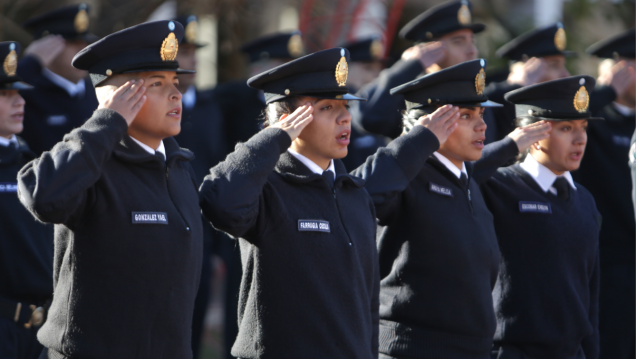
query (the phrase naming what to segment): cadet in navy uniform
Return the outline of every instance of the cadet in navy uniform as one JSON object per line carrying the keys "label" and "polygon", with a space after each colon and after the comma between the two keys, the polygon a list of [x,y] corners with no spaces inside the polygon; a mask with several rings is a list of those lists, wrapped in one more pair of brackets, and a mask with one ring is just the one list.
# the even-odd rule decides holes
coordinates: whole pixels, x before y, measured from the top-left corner
{"label": "cadet in navy uniform", "polygon": [[71,66],[71,59],[88,44],[96,40],[96,36],[89,33],[89,7],[85,4],[68,6],[40,15],[25,22],[24,27],[34,35],[35,41],[25,49],[25,56],[21,59],[18,73],[26,81],[35,87],[31,90],[22,92],[26,102],[23,137],[37,155],[50,149],[73,129],[80,126],[92,115],[98,104],[93,87],[85,71]]}
{"label": "cadet in navy uniform", "polygon": [[201,270],[202,232],[196,180],[189,162],[193,156],[189,150],[181,149],[173,137],[180,131],[181,103],[177,74],[192,72],[179,69],[175,60],[184,31],[181,23],[170,21],[155,21],[125,29],[108,36],[80,51],[73,60],[73,66],[89,72],[101,104],[86,123],[65,136],[64,140],[25,166],[18,175],[18,191],[21,202],[41,221],[55,224],[54,297],[47,320],[38,333],[38,339],[46,348],[41,358],[149,358],[153,357],[192,358],[191,341],[192,313]]}
{"label": "cadet in navy uniform", "polygon": [[15,135],[22,132],[25,101],[17,91],[29,88],[16,73],[20,45],[16,42],[1,42],[0,47],[0,60],[5,64],[0,69],[0,357],[4,359],[33,359],[38,357],[42,349],[35,336],[45,317],[52,294],[53,228],[36,221],[18,200],[16,179],[19,169],[35,157],[25,142]]}
{"label": "cadet in navy uniform", "polygon": [[[351,62],[349,65],[349,73],[347,86],[354,93],[363,86],[377,78],[383,67],[384,53],[384,48],[382,40],[379,36],[375,36],[350,42],[341,46],[349,50]],[[361,127],[355,123],[352,123],[351,130],[350,143],[347,156],[342,159],[345,166],[348,170],[352,170],[363,164],[367,157],[375,153],[377,148],[386,146],[388,142],[388,137],[367,132]]]}
{"label": "cadet in navy uniform", "polygon": [[496,55],[500,57],[504,57],[512,61],[510,73],[506,81],[489,84],[485,91],[489,99],[504,104],[503,108],[493,109],[494,122],[498,128],[498,137],[494,140],[498,140],[505,134],[515,129],[515,110],[513,105],[504,100],[504,95],[508,92],[526,86],[571,76],[565,66],[566,57],[576,56],[576,53],[565,50],[567,43],[567,36],[561,22],[528,31],[512,40],[497,50]]}
{"label": "cadet in navy uniform", "polygon": [[578,168],[587,144],[586,129],[589,121],[596,120],[589,110],[589,94],[594,88],[594,78],[587,76],[575,76],[526,87],[507,93],[504,98],[514,104],[519,125],[548,120],[552,125],[550,137],[533,144],[523,162],[501,169],[488,181],[482,185],[483,196],[494,217],[495,229],[502,257],[499,275],[493,294],[497,321],[497,330],[494,337],[493,359],[549,358],[578,359],[597,359],[599,354],[598,306],[599,286],[599,234],[601,218],[591,194],[582,186],[574,182],[570,172]]}
{"label": "cadet in navy uniform", "polygon": [[471,3],[467,0],[449,1],[433,7],[412,20],[401,29],[399,35],[408,40],[426,43],[416,45],[403,53],[402,58],[390,68],[383,71],[375,81],[362,88],[357,94],[369,100],[365,102],[352,104],[352,114],[354,123],[369,132],[395,138],[401,134],[403,129],[402,118],[402,113],[405,109],[403,96],[399,94],[391,96],[390,89],[414,79],[424,72],[430,73],[478,58],[478,51],[474,43],[474,34],[481,32],[485,29],[485,25],[472,22]]}
{"label": "cadet in navy uniform", "polygon": [[[182,100],[183,108],[181,124],[181,132],[175,138],[180,145],[192,151],[196,157],[191,162],[199,186],[210,169],[221,161],[230,150],[227,143],[225,127],[225,123],[212,89],[201,91],[195,87],[195,74],[180,74],[178,90],[183,94]],[[199,289],[196,299],[193,320],[192,348],[194,358],[198,357],[205,316],[210,297],[210,285],[213,274],[211,254],[215,236],[223,235],[213,229],[211,225],[202,216],[204,235],[204,249],[201,278]],[[196,50],[206,45],[197,41],[198,23],[196,16],[188,15],[174,19],[184,26],[184,37],[179,46],[179,51],[176,59],[179,63],[181,68],[188,70],[196,70],[197,66],[196,56]]]}
{"label": "cadet in navy uniform", "polygon": [[603,217],[603,223],[600,234],[601,271],[600,310],[601,358],[615,359],[634,358],[635,316],[635,239],[636,227],[633,205],[630,196],[632,189],[629,162],[629,156],[631,137],[634,133],[636,124],[635,108],[636,104],[636,86],[634,72],[634,62],[636,37],[634,28],[591,46],[587,51],[597,56],[614,59],[630,72],[616,75],[629,80],[620,93],[609,86],[616,95],[614,101],[595,113],[606,120],[590,122],[588,129],[588,148],[578,171],[573,174],[575,179],[589,190],[596,200],[599,211]]}
{"label": "cadet in navy uniform", "polygon": [[207,176],[200,190],[202,211],[215,227],[237,237],[241,248],[243,271],[239,301],[239,333],[232,351],[233,356],[244,358],[376,358],[378,345],[378,307],[379,279],[375,238],[376,228],[373,202],[364,188],[364,180],[348,175],[340,159],[346,155],[349,138],[351,117],[347,109],[347,100],[362,100],[349,94],[346,85],[349,55],[346,49],[334,48],[308,55],[251,78],[248,83],[251,87],[265,91],[269,126],[237,148]]}
{"label": "cadet in navy uniform", "polygon": [[[390,93],[401,94],[406,102],[405,134],[390,143],[386,148],[382,148],[354,173],[366,180],[366,188],[374,200],[379,224],[384,227],[379,236],[378,245],[381,282],[379,346],[380,358],[425,358],[486,359],[490,354],[495,325],[491,294],[498,273],[499,256],[492,216],[485,204],[472,174],[472,162],[481,158],[486,127],[482,116],[486,106],[497,106],[482,95],[485,84],[485,63],[484,59],[469,61],[420,78],[392,89]],[[514,140],[508,139],[500,147],[499,166],[519,152]]]}

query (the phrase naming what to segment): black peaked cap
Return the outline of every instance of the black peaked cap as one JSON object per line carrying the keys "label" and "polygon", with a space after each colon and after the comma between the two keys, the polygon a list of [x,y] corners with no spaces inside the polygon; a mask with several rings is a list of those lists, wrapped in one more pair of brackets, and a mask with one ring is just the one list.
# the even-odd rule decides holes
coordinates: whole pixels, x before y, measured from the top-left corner
{"label": "black peaked cap", "polygon": [[346,84],[348,70],[349,54],[345,48],[332,48],[307,55],[274,68],[248,79],[247,83],[250,87],[263,90],[265,95],[266,103],[272,103],[288,97],[301,96],[330,99],[353,100],[366,100],[349,94]]}
{"label": "black peaked cap", "polygon": [[241,46],[241,51],[248,54],[251,63],[268,59],[294,59],[299,57],[305,55],[304,46],[302,40],[302,35],[300,31],[296,30],[291,32],[281,32],[268,35],[255,39]]}
{"label": "black peaked cap", "polygon": [[180,44],[187,44],[196,46],[198,48],[206,46],[207,44],[197,42],[197,38],[199,30],[198,19],[195,15],[183,15],[185,16],[180,16],[173,20],[180,23],[184,26],[184,36]]}
{"label": "black peaked cap", "polygon": [[531,30],[523,34],[504,45],[495,52],[498,57],[505,57],[515,61],[523,60],[527,58],[548,56],[555,55],[562,55],[568,57],[577,56],[575,52],[565,50],[567,43],[567,38],[561,22]]}
{"label": "black peaked cap", "polygon": [[81,50],[72,60],[72,65],[76,68],[88,71],[95,86],[106,80],[109,76],[126,73],[150,71],[174,71],[179,74],[194,73],[195,71],[180,69],[176,57],[178,50],[178,43],[182,40],[184,33],[184,28],[179,22],[168,20],[149,22],[127,28],[109,35]]}
{"label": "black peaked cap", "polygon": [[525,87],[506,93],[503,98],[515,105],[516,116],[519,118],[533,118],[539,120],[564,121],[580,119],[595,120],[602,120],[602,118],[593,117],[589,110],[590,94],[594,90],[595,81],[593,77],[584,75],[579,75],[541,83]]}
{"label": "black peaked cap", "polygon": [[409,22],[400,30],[399,35],[403,38],[414,41],[430,41],[435,40],[444,35],[462,29],[468,29],[475,33],[479,33],[485,29],[485,24],[472,23],[472,4],[467,0],[460,1],[451,1],[436,5]]}
{"label": "black peaked cap", "polygon": [[588,53],[599,57],[610,58],[617,56],[635,59],[636,28],[632,28],[624,32],[598,42],[590,46],[586,51]]}
{"label": "black peaked cap", "polygon": [[62,35],[65,39],[74,40],[78,39],[83,40],[89,43],[96,41],[98,37],[88,32],[90,20],[88,15],[90,8],[87,4],[77,4],[73,5],[65,6],[29,19],[22,25],[37,39],[44,37],[50,34]]}
{"label": "black peaked cap", "polygon": [[382,40],[380,36],[376,36],[367,38],[354,41],[347,43],[342,46],[348,50],[350,54],[350,58],[352,62],[361,62],[382,61],[384,58],[384,51],[385,49]]}
{"label": "black peaked cap", "polygon": [[21,47],[19,43],[14,41],[10,41],[6,42],[0,42],[0,60],[2,63],[2,67],[0,70],[0,90],[5,90],[14,89],[19,90],[31,88],[31,86],[23,82],[17,73],[18,59],[18,55],[20,52]]}
{"label": "black peaked cap", "polygon": [[483,92],[485,85],[485,76],[486,61],[482,59],[475,59],[424,76],[389,90],[391,94],[402,94],[405,98],[407,110],[416,109],[449,104],[457,106],[501,107],[502,105],[489,101],[487,97]]}

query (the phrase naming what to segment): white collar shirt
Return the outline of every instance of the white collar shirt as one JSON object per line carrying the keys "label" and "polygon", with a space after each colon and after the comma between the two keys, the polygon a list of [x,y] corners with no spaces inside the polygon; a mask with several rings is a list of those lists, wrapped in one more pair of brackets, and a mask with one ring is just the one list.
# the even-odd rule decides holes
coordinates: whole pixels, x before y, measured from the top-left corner
{"label": "white collar shirt", "polygon": [[560,176],[557,175],[545,166],[534,159],[531,154],[528,154],[525,160],[520,165],[535,181],[545,193],[549,192],[555,195],[557,194],[557,190],[553,186],[554,181],[559,177],[564,177],[567,181],[572,189],[577,190],[572,177],[569,171],[564,172],[564,174]]}
{"label": "white collar shirt", "polygon": [[196,89],[194,85],[191,85],[182,96],[182,103],[184,108],[188,110],[192,109],[195,105],[196,101]]}
{"label": "white collar shirt", "polygon": [[42,68],[42,75],[47,78],[55,84],[66,91],[71,97],[75,97],[79,95],[84,95],[85,91],[85,83],[83,79],[75,84],[59,75],[53,72],[46,68]]}
{"label": "white collar shirt", "polygon": [[161,141],[157,149],[155,150],[154,150],[149,146],[143,143],[131,136],[128,136],[134,141],[141,147],[150,154],[154,155],[158,152],[162,154],[163,154],[164,160],[166,159],[166,155],[165,148],[163,141]]}
{"label": "white collar shirt", "polygon": [[[289,148],[288,151],[289,153],[300,161],[314,173],[321,175],[326,171],[312,161],[308,158]],[[327,170],[332,171],[335,181],[336,176],[334,162],[332,159]]]}
{"label": "white collar shirt", "polygon": [[461,170],[455,165],[447,158],[438,152],[434,152],[433,155],[446,167],[459,179],[461,177],[461,173],[463,173],[468,177],[466,168],[465,163],[462,162],[462,166]]}
{"label": "white collar shirt", "polygon": [[0,137],[0,146],[5,147],[9,147],[11,143],[15,143],[16,147],[18,147],[18,143],[16,135],[15,134],[9,139],[8,139],[4,137]]}
{"label": "white collar shirt", "polygon": [[626,117],[633,116],[635,112],[635,109],[629,107],[618,103],[617,102],[613,102],[613,105],[616,110],[617,111],[621,114]]}

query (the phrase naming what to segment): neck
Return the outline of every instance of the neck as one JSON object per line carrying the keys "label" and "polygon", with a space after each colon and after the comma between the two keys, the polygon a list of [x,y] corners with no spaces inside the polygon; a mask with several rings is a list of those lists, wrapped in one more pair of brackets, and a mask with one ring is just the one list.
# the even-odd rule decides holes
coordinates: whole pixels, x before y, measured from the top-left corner
{"label": "neck", "polygon": [[161,138],[157,138],[157,137],[140,132],[129,128],[128,133],[128,135],[150,147],[151,148],[156,150],[159,146],[162,140]]}
{"label": "neck", "polygon": [[294,141],[291,146],[294,151],[304,156],[313,162],[321,168],[321,169],[326,170],[329,168],[332,159],[328,159],[321,156],[317,155],[311,151],[305,149],[304,147],[300,146]]}
{"label": "neck", "polygon": [[445,157],[454,165],[461,171],[462,170],[464,161],[454,158],[454,157],[443,150],[441,149],[440,148],[437,152],[441,154]]}
{"label": "neck", "polygon": [[534,151],[529,154],[529,155],[533,157],[536,161],[547,168],[556,175],[559,176],[563,175],[565,171],[555,169],[553,164],[549,161],[549,157],[545,156],[534,156],[533,153]]}
{"label": "neck", "polygon": [[0,132],[0,137],[2,137],[10,140],[11,138],[12,140],[13,134],[5,134]]}

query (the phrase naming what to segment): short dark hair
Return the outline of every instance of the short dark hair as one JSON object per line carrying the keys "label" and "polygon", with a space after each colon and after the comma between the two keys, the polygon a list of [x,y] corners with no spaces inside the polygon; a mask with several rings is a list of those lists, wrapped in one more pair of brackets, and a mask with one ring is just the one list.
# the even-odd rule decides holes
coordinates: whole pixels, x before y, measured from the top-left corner
{"label": "short dark hair", "polygon": [[275,102],[268,104],[266,108],[262,111],[261,118],[263,121],[262,127],[266,128],[274,124],[279,120],[282,115],[287,114],[291,114],[299,107],[298,102],[299,102],[297,97],[287,97]]}

